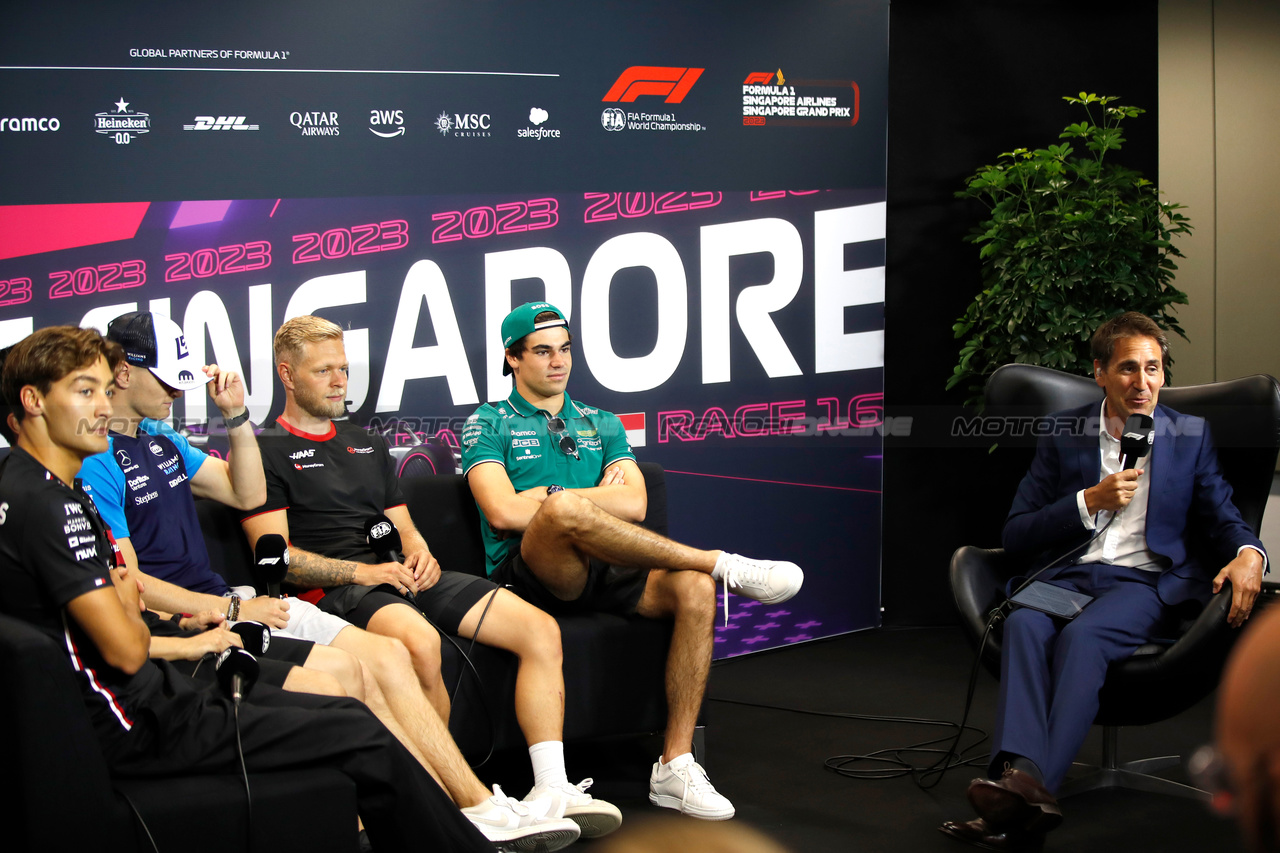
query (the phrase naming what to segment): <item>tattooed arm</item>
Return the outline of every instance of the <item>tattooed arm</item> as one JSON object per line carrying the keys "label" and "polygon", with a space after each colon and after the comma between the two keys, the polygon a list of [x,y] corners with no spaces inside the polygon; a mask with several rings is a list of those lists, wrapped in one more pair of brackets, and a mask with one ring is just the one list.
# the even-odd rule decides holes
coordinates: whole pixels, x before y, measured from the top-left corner
{"label": "tattooed arm", "polygon": [[[390,584],[399,591],[417,593],[418,586],[413,574],[403,564],[392,562],[376,564],[368,564],[330,558],[290,545],[289,552],[289,569],[284,581],[302,588],[328,588],[345,584],[369,585]],[[261,536],[271,533],[279,534],[289,541],[287,510],[278,510],[252,516],[243,520],[241,524],[252,548]]]}

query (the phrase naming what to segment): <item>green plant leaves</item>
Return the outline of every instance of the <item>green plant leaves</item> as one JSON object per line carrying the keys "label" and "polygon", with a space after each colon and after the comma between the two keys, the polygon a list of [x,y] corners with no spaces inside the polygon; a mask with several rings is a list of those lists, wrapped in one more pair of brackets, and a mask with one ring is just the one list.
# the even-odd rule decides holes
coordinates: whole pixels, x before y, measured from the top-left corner
{"label": "green plant leaves", "polygon": [[984,288],[953,327],[956,338],[965,340],[947,387],[966,385],[978,401],[986,376],[1001,364],[1016,361],[1081,372],[1091,367],[1087,344],[1094,327],[1123,310],[1141,310],[1166,329],[1183,334],[1168,308],[1186,302],[1186,296],[1173,286],[1174,257],[1183,257],[1171,238],[1192,231],[1182,205],[1160,201],[1157,188],[1138,172],[1106,160],[1108,153],[1123,148],[1122,121],[1144,113],[1141,108],[1113,104],[1118,98],[1082,92],[1064,100],[1084,107],[1087,119],[1068,125],[1058,138],[1083,141],[1081,156],[1070,141],[1035,149],[1019,148],[1001,154],[996,164],[979,167],[955,196],[983,202],[990,215],[963,239],[979,246]]}

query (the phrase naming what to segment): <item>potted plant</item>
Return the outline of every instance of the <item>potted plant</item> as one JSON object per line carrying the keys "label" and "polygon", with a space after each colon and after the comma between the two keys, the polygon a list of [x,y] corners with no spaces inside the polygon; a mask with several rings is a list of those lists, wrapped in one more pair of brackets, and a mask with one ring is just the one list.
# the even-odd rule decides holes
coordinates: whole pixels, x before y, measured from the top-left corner
{"label": "potted plant", "polygon": [[980,246],[984,287],[952,329],[964,343],[947,388],[965,384],[973,402],[979,400],[986,377],[1000,365],[1011,362],[1038,364],[1074,373],[1091,372],[1088,340],[1093,330],[1105,320],[1125,310],[1141,311],[1163,327],[1186,337],[1169,307],[1188,302],[1185,294],[1173,286],[1174,258],[1183,256],[1171,239],[1192,230],[1181,205],[1161,201],[1156,187],[1142,175],[1107,158],[1123,144],[1122,122],[1145,112],[1138,107],[1115,105],[1116,97],[1084,93],[1064,100],[1083,107],[1086,119],[1067,126],[1059,136],[1065,142],[1032,151],[1022,148],[1001,154],[997,163],[979,168],[956,195],[985,203],[989,216],[965,239]]}

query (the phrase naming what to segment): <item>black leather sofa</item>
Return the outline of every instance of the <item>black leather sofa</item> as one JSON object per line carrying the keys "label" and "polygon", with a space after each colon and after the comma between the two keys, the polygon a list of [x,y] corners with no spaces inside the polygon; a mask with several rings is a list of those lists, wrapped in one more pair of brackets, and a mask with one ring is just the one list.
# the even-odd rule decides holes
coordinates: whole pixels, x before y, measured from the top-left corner
{"label": "black leather sofa", "polygon": [[121,780],[111,780],[64,649],[29,624],[0,614],[0,676],[5,698],[0,704],[0,729],[6,736],[4,772],[17,791],[0,799],[0,818],[7,830],[5,849],[51,851],[134,851],[204,849],[351,851],[356,850],[356,809],[354,784],[336,770],[320,769],[250,774],[253,803],[253,844],[247,844],[249,827],[243,782],[236,774]]}
{"label": "black leather sofa", "polygon": [[[664,670],[670,635],[670,623],[602,614],[560,618],[566,688],[565,741],[573,741],[661,731],[665,726]],[[476,671],[459,674],[465,664],[459,649],[446,641],[442,645],[442,663],[446,686],[461,684],[453,704],[450,729],[462,750],[473,762],[482,759],[491,748],[499,750],[526,745],[514,716],[513,697],[517,662],[513,655],[477,644],[469,654]],[[455,474],[405,476],[400,480],[410,513],[443,568],[482,575],[486,566],[477,510],[464,476]],[[212,563],[233,584],[252,584],[252,557],[232,510],[207,501],[196,502]],[[666,485],[662,467],[654,463],[640,463],[648,494],[647,528],[667,533]],[[464,651],[471,644],[455,638]]]}
{"label": "black leather sofa", "polygon": [[[10,744],[4,764],[7,777],[17,782],[18,796],[0,798],[0,813],[14,849],[52,851],[121,850],[168,850],[187,849],[197,838],[200,849],[242,849],[247,843],[249,827],[242,779],[234,774],[127,780],[111,780],[64,652],[52,640],[25,623],[0,614],[0,677],[6,700],[0,703],[0,727]],[[572,741],[662,731],[666,714],[663,679],[670,629],[667,623],[595,614],[561,620],[566,688],[565,740]],[[335,770],[320,769],[250,775],[253,800],[252,850],[353,851],[357,845],[354,784]],[[493,749],[524,746],[512,706],[516,667],[513,655],[477,645],[470,655],[478,675],[464,674],[449,725],[463,750],[475,761]],[[482,574],[484,563],[478,514],[463,476],[429,475],[402,479],[410,511],[443,566]],[[210,501],[196,502],[212,563],[234,584],[252,583],[252,557],[234,512]],[[660,465],[642,464],[649,495],[647,526],[664,533],[667,527],[665,482]],[[459,651],[446,642],[443,653],[446,683],[453,687],[463,664]]]}

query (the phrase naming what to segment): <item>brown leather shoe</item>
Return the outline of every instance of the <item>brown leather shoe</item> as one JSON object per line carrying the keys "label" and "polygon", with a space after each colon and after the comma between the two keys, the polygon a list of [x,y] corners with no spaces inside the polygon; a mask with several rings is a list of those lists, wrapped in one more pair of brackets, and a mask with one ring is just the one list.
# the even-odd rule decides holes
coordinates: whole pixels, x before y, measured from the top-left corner
{"label": "brown leather shoe", "polygon": [[988,826],[996,831],[1019,830],[1043,834],[1058,826],[1062,820],[1061,810],[1055,797],[1031,775],[1023,771],[1007,768],[999,780],[973,779],[967,791],[969,801]]}
{"label": "brown leather shoe", "polygon": [[1004,832],[996,832],[981,818],[966,822],[948,821],[938,828],[940,832],[964,842],[984,849],[1014,853],[1039,853],[1044,847],[1044,833],[1011,830]]}

